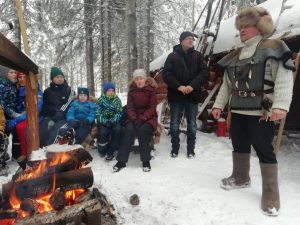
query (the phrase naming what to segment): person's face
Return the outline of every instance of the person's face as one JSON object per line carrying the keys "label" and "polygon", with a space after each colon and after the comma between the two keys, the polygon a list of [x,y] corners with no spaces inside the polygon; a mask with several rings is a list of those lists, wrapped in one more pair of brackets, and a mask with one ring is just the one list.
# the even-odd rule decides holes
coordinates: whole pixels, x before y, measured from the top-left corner
{"label": "person's face", "polygon": [[251,25],[242,25],[239,30],[240,36],[241,43],[242,42],[244,42],[258,35],[260,35],[260,32],[255,26]]}
{"label": "person's face", "polygon": [[57,75],[59,76],[55,76],[52,81],[54,81],[52,82],[58,85],[65,83],[64,82],[64,76],[62,75]]}
{"label": "person's face", "polygon": [[145,86],[146,82],[146,81],[145,77],[141,76],[138,76],[134,78],[134,81],[138,88],[143,88]]}
{"label": "person's face", "polygon": [[194,37],[190,36],[186,37],[181,43],[181,44],[184,49],[188,49],[193,47],[194,45],[194,39],[195,41]]}
{"label": "person's face", "polygon": [[10,80],[12,82],[17,82],[17,75],[15,70],[11,69],[8,71],[7,77],[9,81]]}
{"label": "person's face", "polygon": [[79,94],[78,98],[80,102],[86,102],[88,100],[88,96],[85,94]]}
{"label": "person's face", "polygon": [[18,81],[20,85],[21,86],[25,86],[25,80],[26,78],[24,73],[20,73],[18,76]]}
{"label": "person's face", "polygon": [[110,97],[114,97],[112,96],[116,93],[115,92],[113,88],[109,88],[106,92],[106,96]]}

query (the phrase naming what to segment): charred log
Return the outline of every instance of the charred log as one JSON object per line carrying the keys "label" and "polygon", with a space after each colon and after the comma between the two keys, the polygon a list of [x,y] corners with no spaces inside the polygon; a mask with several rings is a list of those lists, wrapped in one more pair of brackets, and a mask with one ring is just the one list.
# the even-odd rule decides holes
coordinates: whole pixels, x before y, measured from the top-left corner
{"label": "charred log", "polygon": [[65,207],[66,199],[65,194],[59,189],[57,189],[50,198],[50,203],[53,208],[53,209],[57,210],[61,210]]}
{"label": "charred log", "polygon": [[26,198],[22,201],[22,202],[20,206],[20,209],[27,213],[31,216],[38,212],[38,204],[34,199]]}
{"label": "charred log", "polygon": [[18,216],[18,211],[16,210],[8,210],[4,211],[0,211],[0,220],[11,219],[16,219]]}
{"label": "charred log", "polygon": [[53,189],[60,188],[64,191],[75,189],[86,188],[90,188],[93,184],[93,174],[91,168],[85,168],[83,169],[75,170],[61,173],[54,175],[49,175],[37,178],[31,179],[26,180],[15,183],[15,190],[16,196],[20,199],[31,198],[35,198],[42,195],[52,193]]}
{"label": "charred log", "polygon": [[30,225],[34,224],[43,225],[71,224],[78,224],[97,225],[101,225],[101,203],[96,199],[88,201],[78,204],[70,206],[66,206],[65,208],[58,212],[54,211],[41,214],[34,215],[33,217],[29,217],[22,219],[16,220],[15,225]]}

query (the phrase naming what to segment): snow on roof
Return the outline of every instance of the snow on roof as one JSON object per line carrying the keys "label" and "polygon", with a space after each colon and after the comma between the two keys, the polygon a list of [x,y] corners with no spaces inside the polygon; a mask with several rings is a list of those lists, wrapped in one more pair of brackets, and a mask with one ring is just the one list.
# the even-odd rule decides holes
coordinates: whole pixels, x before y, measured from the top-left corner
{"label": "snow on roof", "polygon": [[154,71],[163,67],[166,59],[168,55],[172,52],[172,49],[169,50],[169,51],[163,54],[154,60],[150,63],[150,71]]}

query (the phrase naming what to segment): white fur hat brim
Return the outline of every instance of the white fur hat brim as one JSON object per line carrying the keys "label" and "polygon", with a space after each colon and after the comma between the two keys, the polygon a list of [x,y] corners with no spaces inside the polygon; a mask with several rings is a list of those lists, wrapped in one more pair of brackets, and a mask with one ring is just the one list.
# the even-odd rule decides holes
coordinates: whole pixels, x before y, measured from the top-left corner
{"label": "white fur hat brim", "polygon": [[242,25],[250,25],[255,26],[259,30],[262,35],[267,36],[272,34],[274,28],[273,21],[271,16],[267,10],[261,7],[244,7],[246,8],[242,8],[236,18],[235,23],[236,28],[239,30]]}

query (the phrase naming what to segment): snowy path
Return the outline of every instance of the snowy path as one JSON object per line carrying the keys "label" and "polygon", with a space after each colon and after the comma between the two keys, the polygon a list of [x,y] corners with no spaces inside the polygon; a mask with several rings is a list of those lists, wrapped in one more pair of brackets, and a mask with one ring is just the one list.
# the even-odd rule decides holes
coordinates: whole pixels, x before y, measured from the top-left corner
{"label": "snowy path", "polygon": [[[196,158],[187,160],[184,144],[177,159],[172,159],[169,155],[170,148],[169,137],[163,136],[160,144],[156,146],[157,151],[154,159],[151,163],[153,170],[149,173],[144,173],[141,168],[141,163],[137,154],[131,154],[127,167],[118,173],[112,173],[112,167],[116,161],[107,163],[93,151],[94,160],[91,165],[94,171],[95,183],[109,198],[115,206],[119,224],[130,225],[258,225],[300,225],[300,152],[295,149],[292,144],[287,141],[282,149],[279,160],[279,169],[281,200],[281,207],[280,216],[276,218],[266,217],[260,210],[261,180],[260,171],[257,157],[253,155],[251,159],[251,170],[252,188],[232,191],[225,191],[219,188],[220,179],[230,174],[232,165],[231,156],[231,145],[229,140],[224,138],[218,138],[213,134],[206,134],[198,132]],[[140,198],[140,206],[132,207],[129,203],[129,197],[133,194],[138,194]],[[7,182],[9,178],[0,177],[1,183]],[[15,164],[11,163],[11,170],[15,170]]]}
{"label": "snowy path", "polygon": [[[279,170],[282,209],[279,217],[275,218],[266,217],[260,210],[261,180],[260,171],[257,156],[251,157],[251,169],[252,187],[247,189],[231,191],[225,191],[219,188],[219,180],[225,176],[230,175],[232,166],[230,140],[223,138],[217,138],[212,134],[198,133],[196,159],[187,159],[183,145],[178,158],[172,159],[169,155],[170,148],[169,137],[164,136],[158,146],[155,158],[152,162],[152,170],[149,174],[142,172],[138,154],[131,154],[127,168],[115,174],[111,173],[115,161],[108,163],[101,159],[93,161],[96,184],[108,195],[115,206],[118,214],[120,224],[133,225],[216,225],[256,225],[260,224],[267,225],[293,225],[300,224],[300,167],[300,152],[286,146],[280,156]],[[139,206],[133,207],[129,204],[128,199],[133,193],[140,196],[141,202]]]}

